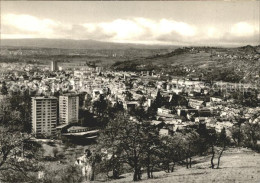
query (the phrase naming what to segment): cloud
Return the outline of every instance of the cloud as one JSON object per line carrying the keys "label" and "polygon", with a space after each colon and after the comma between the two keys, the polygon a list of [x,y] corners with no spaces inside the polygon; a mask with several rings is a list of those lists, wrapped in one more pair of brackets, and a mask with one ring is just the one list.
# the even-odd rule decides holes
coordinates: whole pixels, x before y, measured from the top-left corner
{"label": "cloud", "polygon": [[2,16],[2,38],[30,38],[59,38],[82,39],[91,39],[103,41],[107,41],[127,43],[163,44],[177,44],[182,45],[191,44],[195,45],[204,44],[237,44],[241,43],[246,44],[259,44],[259,22],[234,22],[233,24],[221,25],[223,24],[201,25],[191,24],[171,19],[166,19],[154,20],[141,17],[136,17],[125,19],[117,19],[105,22],[87,22],[80,24],[66,23],[48,19],[43,19],[29,15],[6,14]]}
{"label": "cloud", "polygon": [[42,33],[40,32],[51,33],[52,31],[52,27],[58,26],[57,23],[52,20],[48,19],[40,19],[33,16],[27,15],[21,14],[23,15],[8,14],[3,16],[2,22],[4,25],[8,25],[20,30],[25,31],[31,32],[35,32]]}
{"label": "cloud", "polygon": [[111,22],[108,22],[100,23],[96,26],[100,27],[105,34],[112,34],[114,35],[113,39],[118,40],[130,40],[138,38],[142,35],[144,34],[144,29],[141,27],[135,22],[131,20],[128,20],[118,19]]}
{"label": "cloud", "polygon": [[231,31],[230,33],[236,36],[246,37],[247,36],[252,36],[257,33],[259,33],[259,25],[258,23],[258,28],[253,25],[246,22],[239,22],[232,26]]}

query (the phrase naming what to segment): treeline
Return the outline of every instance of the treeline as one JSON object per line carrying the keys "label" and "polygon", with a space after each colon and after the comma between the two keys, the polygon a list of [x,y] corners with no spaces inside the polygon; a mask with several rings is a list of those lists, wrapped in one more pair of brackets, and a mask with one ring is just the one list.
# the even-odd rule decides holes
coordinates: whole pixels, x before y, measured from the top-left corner
{"label": "treeline", "polygon": [[[171,135],[159,135],[160,126],[151,125],[151,123],[145,120],[141,120],[137,118],[133,118],[126,113],[122,112],[119,112],[114,119],[110,120],[106,127],[101,134],[98,140],[97,146],[93,152],[93,156],[98,158],[94,159],[94,163],[93,170],[109,175],[115,179],[120,177],[120,174],[125,173],[127,166],[129,170],[133,170],[133,181],[141,180],[143,171],[145,171],[148,178],[153,178],[153,171],[164,170],[170,172],[174,171],[175,165],[185,165],[188,169],[192,167],[193,162],[192,157],[196,155],[212,154],[211,164],[211,168],[220,167],[220,159],[224,151],[230,144],[230,138],[227,137],[225,129],[218,133],[213,129],[207,129],[205,125],[201,124],[195,128],[195,126],[181,131],[177,131]],[[215,166],[214,158],[217,157],[217,163]],[[112,172],[111,176],[108,172]]]}
{"label": "treeline", "polygon": [[259,133],[260,127],[259,123],[252,123],[244,121],[242,125],[235,125],[232,129],[232,135],[228,136],[224,127],[219,134],[215,129],[207,129],[204,123],[184,130],[174,132],[172,135],[162,136],[159,135],[159,131],[160,127],[152,125],[147,121],[133,120],[127,113],[118,113],[114,119],[110,121],[100,136],[96,147],[93,152],[94,156],[99,158],[94,159],[94,166],[93,167],[94,173],[104,173],[110,177],[116,179],[120,177],[120,174],[132,171],[133,173],[133,181],[137,181],[142,179],[142,174],[145,172],[148,178],[153,178],[153,172],[163,170],[167,172],[173,172],[176,165],[184,165],[187,169],[191,168],[193,163],[192,158],[197,155],[211,155],[209,164],[209,168],[215,169],[221,167],[221,158],[225,150],[230,146],[249,147],[258,151],[260,150],[256,140],[260,138]]}
{"label": "treeline", "polygon": [[204,70],[202,69],[199,71],[203,73],[203,79],[209,81],[220,81],[229,82],[238,83],[243,79],[244,75],[244,73],[242,72],[236,71],[234,67],[217,67],[213,66],[215,67],[208,68]]}

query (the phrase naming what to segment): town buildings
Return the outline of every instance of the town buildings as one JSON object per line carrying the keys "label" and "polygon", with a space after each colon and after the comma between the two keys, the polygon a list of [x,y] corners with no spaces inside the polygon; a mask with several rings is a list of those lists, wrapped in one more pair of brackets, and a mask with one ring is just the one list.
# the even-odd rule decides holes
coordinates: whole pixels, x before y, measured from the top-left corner
{"label": "town buildings", "polygon": [[[162,75],[152,76],[148,73],[144,75],[145,72],[132,72],[114,71],[87,66],[82,63],[61,62],[58,64],[64,68],[62,71],[55,69],[56,62],[52,62],[54,72],[50,72],[50,65],[44,64],[42,65],[34,63],[29,64],[17,63],[10,64],[0,63],[0,82],[4,82],[9,94],[12,95],[20,91],[25,92],[32,96],[59,96],[59,104],[56,98],[57,105],[56,109],[59,113],[55,121],[59,126],[56,130],[58,131],[65,126],[69,128],[74,125],[79,126],[83,123],[73,124],[79,121],[83,122],[84,117],[79,116],[79,103],[81,103],[82,110],[87,110],[91,113],[93,109],[91,105],[95,101],[99,100],[101,95],[107,101],[113,105],[121,103],[127,112],[139,107],[143,107],[146,111],[149,107],[153,107],[159,90],[162,97],[167,104],[160,106],[156,109],[156,119],[160,127],[172,131],[178,130],[200,123],[205,123],[210,128],[214,127],[220,129],[226,123],[235,124],[235,117],[238,113],[237,109],[241,108],[231,94],[237,90],[228,90],[225,85],[239,88],[235,88],[247,95],[245,91],[250,92],[253,87],[246,84],[221,82],[216,81],[209,85],[204,81],[186,77],[171,77],[170,79]],[[38,133],[43,135],[45,127],[39,126],[33,118],[34,129],[38,125]],[[260,105],[260,95],[257,91],[256,99]],[[84,95],[80,102],[77,96]],[[218,121],[222,125],[216,125]],[[225,96],[227,92],[230,96]],[[173,123],[173,127],[168,126]],[[257,108],[251,108],[255,111]],[[48,118],[44,116],[40,118]],[[45,121],[41,123],[48,123]]]}

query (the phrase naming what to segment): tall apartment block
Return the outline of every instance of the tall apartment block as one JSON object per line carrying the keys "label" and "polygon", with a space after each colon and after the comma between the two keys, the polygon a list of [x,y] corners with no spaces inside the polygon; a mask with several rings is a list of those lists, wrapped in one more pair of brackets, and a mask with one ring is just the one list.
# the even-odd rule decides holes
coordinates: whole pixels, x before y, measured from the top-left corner
{"label": "tall apartment block", "polygon": [[76,123],[78,122],[79,106],[79,98],[77,95],[73,94],[64,94],[66,95],[59,96],[59,124],[63,124]]}
{"label": "tall apartment block", "polygon": [[58,70],[58,62],[56,61],[51,61],[51,71],[55,71]]}
{"label": "tall apartment block", "polygon": [[55,135],[56,131],[57,121],[57,98],[55,97],[32,97],[32,128],[33,134],[34,132],[36,136],[43,135],[49,136],[51,135]]}

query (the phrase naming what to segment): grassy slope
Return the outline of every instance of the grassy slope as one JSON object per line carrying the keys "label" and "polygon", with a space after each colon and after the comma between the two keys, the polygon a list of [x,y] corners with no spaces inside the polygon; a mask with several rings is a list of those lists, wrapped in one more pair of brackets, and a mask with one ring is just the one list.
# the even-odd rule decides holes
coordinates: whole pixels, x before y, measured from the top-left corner
{"label": "grassy slope", "polygon": [[[176,171],[172,173],[158,172],[154,173],[156,178],[147,180],[145,174],[143,174],[143,180],[140,182],[147,183],[212,183],[210,182],[227,183],[233,182],[240,183],[260,183],[260,154],[251,151],[246,149],[231,149],[226,151],[225,151],[221,160],[221,169],[213,169],[213,170],[209,168],[210,164],[210,156],[196,158],[197,164],[193,165],[192,169],[187,169],[184,167],[177,167]],[[132,178],[132,174],[127,174],[125,178],[111,182],[121,183],[122,182],[131,182]],[[217,160],[215,158],[215,163]]]}

